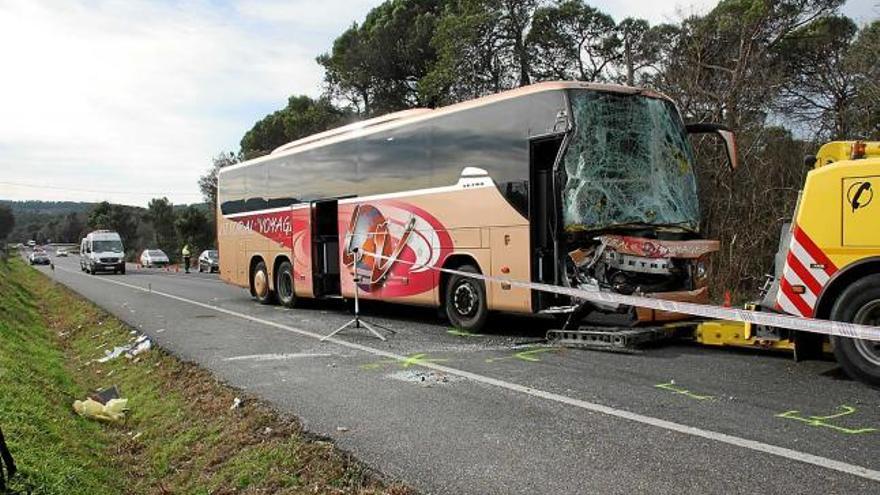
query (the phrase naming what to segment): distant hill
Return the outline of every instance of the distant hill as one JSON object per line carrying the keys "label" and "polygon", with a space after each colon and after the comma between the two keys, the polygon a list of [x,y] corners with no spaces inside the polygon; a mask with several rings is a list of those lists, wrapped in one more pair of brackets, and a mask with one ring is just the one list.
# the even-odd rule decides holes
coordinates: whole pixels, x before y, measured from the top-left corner
{"label": "distant hill", "polygon": [[65,215],[71,213],[85,213],[91,210],[98,203],[61,201],[20,201],[4,200],[0,199],[0,205],[6,205],[11,208],[14,215],[18,216],[22,214],[47,215]]}
{"label": "distant hill", "polygon": [[[89,217],[92,211],[101,203],[61,201],[22,201],[0,200],[0,204],[9,206],[15,218],[15,226],[8,238],[12,242],[25,242],[32,239],[40,243],[50,240],[57,242],[78,242],[84,234],[90,230]],[[126,246],[135,252],[155,242],[155,233],[151,224],[145,220],[146,208],[123,205],[112,205],[119,211],[127,212],[121,217],[115,217],[119,224],[112,228],[119,231],[126,241]],[[210,211],[207,203],[196,203],[192,205],[208,216]],[[172,205],[175,216],[180,215],[189,205]],[[213,233],[213,226],[207,228]]]}

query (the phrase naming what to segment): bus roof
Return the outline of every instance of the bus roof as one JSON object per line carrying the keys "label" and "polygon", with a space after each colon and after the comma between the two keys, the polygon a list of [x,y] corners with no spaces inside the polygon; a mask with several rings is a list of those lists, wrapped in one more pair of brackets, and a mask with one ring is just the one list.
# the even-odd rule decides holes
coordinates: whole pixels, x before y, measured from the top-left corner
{"label": "bus roof", "polygon": [[408,109],[357,122],[311,135],[280,146],[268,154],[234,165],[220,169],[219,173],[276,158],[282,155],[293,154],[299,151],[345,140],[353,136],[360,136],[387,129],[401,126],[446,114],[545,91],[580,89],[627,94],[639,94],[651,97],[669,99],[666,95],[648,89],[614,84],[606,84],[572,81],[552,81],[533,84],[433,109],[421,108]]}

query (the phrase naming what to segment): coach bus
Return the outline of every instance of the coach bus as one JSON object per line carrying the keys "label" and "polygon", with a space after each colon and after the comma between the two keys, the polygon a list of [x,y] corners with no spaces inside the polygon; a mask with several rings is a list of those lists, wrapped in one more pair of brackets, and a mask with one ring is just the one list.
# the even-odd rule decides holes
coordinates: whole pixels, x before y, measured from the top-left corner
{"label": "coach bus", "polygon": [[[496,277],[694,302],[707,301],[706,257],[718,248],[718,242],[701,239],[694,157],[688,134],[712,132],[723,137],[732,166],[736,162],[732,132],[708,123],[686,126],[673,102],[659,93],[631,87],[551,81],[436,109],[408,110],[344,126],[283,145],[268,155],[221,169],[218,178],[218,242],[221,278],[249,290],[258,301],[293,306],[302,298],[352,298],[356,285],[361,298],[443,308],[452,325],[471,331],[482,327],[490,310],[523,313],[572,311],[579,305],[554,295],[439,270],[444,268]],[[633,321],[661,321],[677,315],[627,308],[591,306],[587,312],[624,313]]]}

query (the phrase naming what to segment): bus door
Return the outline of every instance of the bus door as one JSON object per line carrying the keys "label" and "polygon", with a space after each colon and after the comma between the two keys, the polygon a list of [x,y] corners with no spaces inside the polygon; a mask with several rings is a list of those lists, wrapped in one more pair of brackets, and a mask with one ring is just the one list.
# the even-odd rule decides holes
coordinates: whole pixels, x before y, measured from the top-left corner
{"label": "bus door", "polygon": [[[532,281],[551,284],[559,284],[556,261],[559,257],[556,230],[556,218],[558,218],[558,198],[554,190],[554,167],[564,139],[563,134],[530,139],[529,215],[530,221],[531,253],[530,257]],[[555,304],[555,295],[532,290],[532,310],[537,312]]]}
{"label": "bus door", "polygon": [[311,203],[312,271],[314,293],[315,297],[341,296],[340,288],[339,249],[339,234],[337,212],[338,203],[336,199],[315,201]]}

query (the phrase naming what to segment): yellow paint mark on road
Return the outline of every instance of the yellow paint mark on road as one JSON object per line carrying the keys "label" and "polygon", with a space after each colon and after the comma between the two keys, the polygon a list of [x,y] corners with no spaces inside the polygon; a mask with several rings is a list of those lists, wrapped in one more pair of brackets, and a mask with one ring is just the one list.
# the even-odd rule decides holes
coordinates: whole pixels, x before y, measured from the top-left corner
{"label": "yellow paint mark on road", "polygon": [[517,359],[528,362],[541,362],[541,358],[535,356],[542,353],[558,351],[562,349],[555,347],[541,347],[543,348],[538,348],[517,352],[511,355],[497,358],[490,358],[486,359],[486,363],[491,363],[511,359]]}
{"label": "yellow paint mark on road", "polygon": [[714,398],[713,396],[697,394],[688,390],[678,387],[675,384],[673,380],[668,383],[664,383],[655,385],[655,388],[659,388],[665,390],[697,400],[709,400]]}
{"label": "yellow paint mark on road", "polygon": [[392,364],[398,364],[403,368],[409,368],[413,366],[417,366],[424,365],[428,363],[438,363],[447,362],[449,359],[439,358],[427,358],[427,353],[418,353],[399,359],[393,359],[380,361],[373,363],[369,363],[361,366],[362,369],[377,369]]}
{"label": "yellow paint mark on road", "polygon": [[776,415],[778,417],[802,422],[810,426],[827,428],[837,432],[851,435],[877,432],[879,429],[870,427],[860,428],[848,428],[828,423],[829,420],[838,419],[853,414],[857,411],[854,407],[846,405],[839,405],[840,412],[824,416],[812,416],[804,417],[800,415],[800,411],[794,410],[784,412]]}
{"label": "yellow paint mark on road", "polygon": [[483,334],[476,333],[472,333],[464,330],[455,329],[446,330],[448,334],[461,337],[483,337]]}

